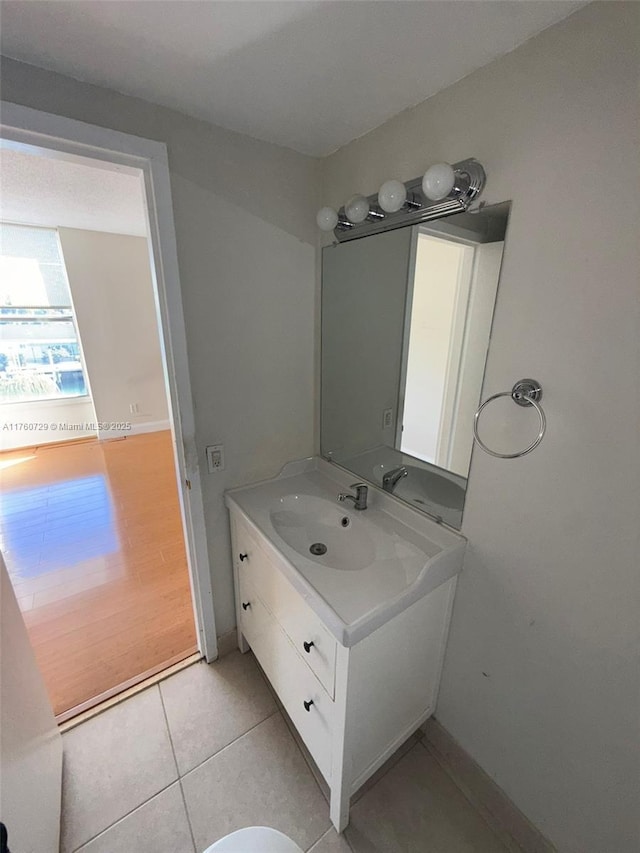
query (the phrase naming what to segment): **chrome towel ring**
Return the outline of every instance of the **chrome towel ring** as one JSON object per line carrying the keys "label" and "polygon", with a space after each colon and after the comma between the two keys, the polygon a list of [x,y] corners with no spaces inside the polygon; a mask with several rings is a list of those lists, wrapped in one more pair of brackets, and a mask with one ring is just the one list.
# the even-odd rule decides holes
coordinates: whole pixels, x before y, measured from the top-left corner
{"label": "chrome towel ring", "polygon": [[[511,391],[501,392],[493,395],[483,402],[475,413],[473,427],[474,439],[483,450],[492,456],[505,459],[520,458],[533,450],[541,443],[546,431],[546,416],[539,402],[542,396],[542,387],[537,381],[530,379],[524,379],[515,383]],[[480,438],[478,432],[478,421],[483,410],[492,401],[505,396],[510,396],[516,404],[526,407],[533,406],[539,415],[540,425],[538,434],[534,441],[522,451],[508,454],[496,452],[487,447]]]}

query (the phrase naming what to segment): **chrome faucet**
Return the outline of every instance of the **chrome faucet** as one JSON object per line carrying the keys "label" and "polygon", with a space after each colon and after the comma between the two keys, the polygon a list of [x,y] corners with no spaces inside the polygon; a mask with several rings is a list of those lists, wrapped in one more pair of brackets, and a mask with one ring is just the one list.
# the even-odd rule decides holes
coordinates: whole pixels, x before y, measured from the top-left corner
{"label": "chrome faucet", "polygon": [[400,479],[407,477],[409,473],[407,468],[404,466],[400,466],[389,471],[383,475],[382,484],[383,489],[388,492],[393,493],[396,486]]}
{"label": "chrome faucet", "polygon": [[343,493],[338,494],[337,499],[342,502],[349,500],[353,501],[356,510],[364,510],[367,508],[368,486],[363,483],[355,483],[350,487],[356,489],[356,494],[354,495]]}

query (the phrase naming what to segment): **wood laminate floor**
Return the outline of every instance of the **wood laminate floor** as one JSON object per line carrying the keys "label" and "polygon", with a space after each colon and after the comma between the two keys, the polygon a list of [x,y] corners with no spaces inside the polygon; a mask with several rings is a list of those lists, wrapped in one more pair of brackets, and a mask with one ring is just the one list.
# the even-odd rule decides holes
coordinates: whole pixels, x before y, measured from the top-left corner
{"label": "wood laminate floor", "polygon": [[105,441],[91,440],[0,453],[0,545],[56,715],[95,699],[123,684],[191,655],[197,649],[194,621],[170,432],[163,431]]}

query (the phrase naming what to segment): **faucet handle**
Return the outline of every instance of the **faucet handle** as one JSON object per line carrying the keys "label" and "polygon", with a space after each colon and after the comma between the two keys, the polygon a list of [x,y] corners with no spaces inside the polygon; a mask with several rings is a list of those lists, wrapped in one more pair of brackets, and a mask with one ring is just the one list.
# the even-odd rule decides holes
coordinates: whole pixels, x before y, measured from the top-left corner
{"label": "faucet handle", "polygon": [[349,500],[353,501],[356,510],[363,510],[367,508],[368,486],[366,483],[359,482],[352,484],[351,488],[355,488],[356,492],[355,496],[353,495],[340,493],[337,500],[342,501]]}

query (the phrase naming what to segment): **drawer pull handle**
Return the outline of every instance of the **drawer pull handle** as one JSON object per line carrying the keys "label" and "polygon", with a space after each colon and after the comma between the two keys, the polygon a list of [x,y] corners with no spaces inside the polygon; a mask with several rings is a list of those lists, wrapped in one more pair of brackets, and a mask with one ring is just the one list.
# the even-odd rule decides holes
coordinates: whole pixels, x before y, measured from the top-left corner
{"label": "drawer pull handle", "polygon": [[246,611],[249,607],[250,609],[251,603],[249,602],[244,602],[242,604],[242,608]]}
{"label": "drawer pull handle", "polygon": [[303,644],[304,649],[306,653],[310,653],[311,649],[314,645],[313,641],[310,642],[304,641]]}
{"label": "drawer pull handle", "polygon": [[314,703],[313,700],[306,701],[306,699],[303,703],[304,707],[307,712],[310,712],[311,707]]}
{"label": "drawer pull handle", "polygon": [[240,561],[243,562],[244,560],[248,559],[248,554],[244,553],[240,553],[239,556]]}

